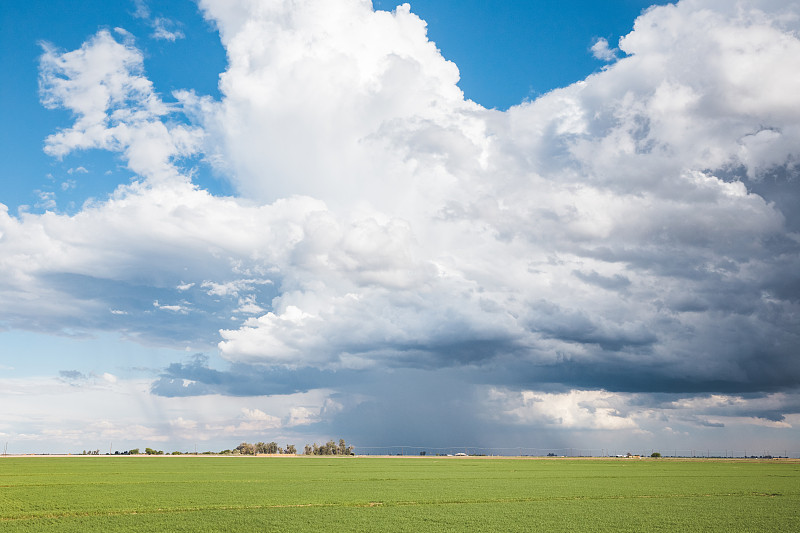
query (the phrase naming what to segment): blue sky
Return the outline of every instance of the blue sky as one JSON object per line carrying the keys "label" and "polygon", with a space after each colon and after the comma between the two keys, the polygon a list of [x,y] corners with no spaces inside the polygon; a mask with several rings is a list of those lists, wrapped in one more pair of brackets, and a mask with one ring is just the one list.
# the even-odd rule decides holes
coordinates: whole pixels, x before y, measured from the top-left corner
{"label": "blue sky", "polygon": [[[605,65],[588,51],[599,37],[614,42],[631,30],[631,22],[645,9],[657,3],[637,0],[626,0],[602,3],[588,1],[490,2],[471,0],[455,3],[435,0],[412,3],[412,9],[428,23],[428,34],[441,50],[444,56],[458,65],[461,73],[460,85],[467,97],[485,106],[503,109],[582,79]],[[379,9],[394,9],[395,3],[382,1],[373,3]]]}
{"label": "blue sky", "polygon": [[363,448],[394,446],[609,450],[764,449],[795,452],[800,418],[798,194],[800,61],[796,2],[691,0],[651,7],[649,2],[418,2],[408,6],[358,0],[304,0],[294,3],[208,0],[126,2],[9,2],[2,7],[2,67],[14,81],[3,86],[0,199],[0,393],[6,406],[0,431],[10,450],[48,452],[135,447],[223,449],[245,440],[302,444],[341,437]]}
{"label": "blue sky", "polygon": [[[169,100],[171,91],[188,88],[218,98],[217,78],[225,68],[225,52],[211,22],[204,19],[193,1],[136,3],[131,1],[110,3],[98,0],[85,2],[11,2],[2,10],[2,48],[10,52],[1,57],[3,70],[15,73],[15,83],[3,87],[2,113],[10,127],[3,130],[2,147],[9,174],[15,178],[2,182],[4,204],[14,208],[24,204],[37,211],[38,191],[58,193],[63,208],[79,204],[88,197],[109,194],[116,186],[131,178],[108,153],[76,153],[66,162],[55,161],[41,153],[42,140],[67,120],[67,113],[42,107],[39,97],[37,64],[43,41],[65,50],[77,48],[100,28],[124,28],[137,38],[137,46],[144,52],[144,68],[158,91]],[[635,17],[652,2],[628,0],[605,5],[587,1],[561,2],[509,2],[498,5],[477,1],[454,3],[428,0],[413,4],[414,12],[428,22],[428,34],[445,56],[459,66],[461,77],[459,85],[467,97],[485,106],[502,109],[582,79],[605,65],[588,51],[600,37],[613,41],[628,32]],[[229,194],[233,192],[224,180],[216,180],[203,165],[196,165],[199,183],[218,194]],[[157,37],[153,25],[156,18],[169,19],[181,37],[173,40]],[[69,171],[80,167],[93,170],[75,181]],[[392,2],[374,2],[375,9],[392,10],[397,5]],[[60,191],[61,184],[74,182],[76,186]]]}

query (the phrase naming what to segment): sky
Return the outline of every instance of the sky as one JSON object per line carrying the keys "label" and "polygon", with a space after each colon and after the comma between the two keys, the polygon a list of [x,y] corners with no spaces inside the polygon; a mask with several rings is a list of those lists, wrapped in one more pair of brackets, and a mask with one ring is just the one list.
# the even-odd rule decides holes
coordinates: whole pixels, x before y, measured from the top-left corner
{"label": "sky", "polygon": [[10,453],[55,453],[152,447],[168,451],[221,450],[245,441],[296,445],[344,438],[360,452],[473,451],[496,453],[800,454],[800,2],[772,0],[648,2],[394,2],[359,0],[256,0],[29,2],[13,0],[0,7],[1,67],[12,82],[0,85],[0,274],[0,440]]}

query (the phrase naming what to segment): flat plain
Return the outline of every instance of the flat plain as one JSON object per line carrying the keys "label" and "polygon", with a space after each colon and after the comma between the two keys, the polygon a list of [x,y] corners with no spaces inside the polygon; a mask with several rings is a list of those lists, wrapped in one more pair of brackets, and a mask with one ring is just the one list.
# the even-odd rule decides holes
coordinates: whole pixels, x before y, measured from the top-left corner
{"label": "flat plain", "polygon": [[101,457],[0,458],[0,530],[5,532],[34,531],[174,532],[259,531],[385,531],[400,532],[487,531],[800,531],[800,461],[627,459],[536,459],[427,457],[423,458],[299,457]]}

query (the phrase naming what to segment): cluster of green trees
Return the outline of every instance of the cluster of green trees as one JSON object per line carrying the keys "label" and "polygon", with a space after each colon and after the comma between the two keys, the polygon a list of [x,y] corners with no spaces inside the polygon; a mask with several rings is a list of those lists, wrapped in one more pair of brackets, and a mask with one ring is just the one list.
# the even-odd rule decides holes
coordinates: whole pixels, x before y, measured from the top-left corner
{"label": "cluster of green trees", "polygon": [[[141,453],[139,448],[135,448],[127,451],[119,452],[114,452],[114,455],[140,455]],[[147,447],[146,446],[144,453],[148,455],[163,455],[166,453],[162,450],[157,450]],[[172,452],[172,455],[179,454],[182,452]]]}
{"label": "cluster of green trees", "polygon": [[[226,455],[244,455],[267,454],[297,454],[296,446],[287,444],[285,448],[281,449],[276,442],[265,443],[261,442],[253,444],[244,442],[232,450],[222,450],[219,454]],[[353,446],[348,446],[344,439],[340,439],[338,444],[332,439],[322,446],[315,443],[312,445],[306,444],[304,450],[305,455],[353,455]]]}
{"label": "cluster of green trees", "polygon": [[347,446],[347,445],[344,439],[340,439],[338,445],[332,439],[322,446],[318,446],[315,442],[313,445],[305,445],[304,454],[307,455],[353,455],[353,446]]}
{"label": "cluster of green trees", "polygon": [[[135,448],[121,453],[115,451],[115,455],[140,455],[140,448]],[[157,450],[147,447],[144,453],[148,455],[164,455],[165,452],[162,450]],[[179,453],[181,452],[173,452],[173,454]]]}
{"label": "cluster of green trees", "polygon": [[281,449],[275,441],[268,443],[260,442],[253,444],[243,442],[233,450],[222,450],[219,454],[227,455],[231,454],[236,455],[275,454],[296,454],[296,446],[287,444],[285,448]]}

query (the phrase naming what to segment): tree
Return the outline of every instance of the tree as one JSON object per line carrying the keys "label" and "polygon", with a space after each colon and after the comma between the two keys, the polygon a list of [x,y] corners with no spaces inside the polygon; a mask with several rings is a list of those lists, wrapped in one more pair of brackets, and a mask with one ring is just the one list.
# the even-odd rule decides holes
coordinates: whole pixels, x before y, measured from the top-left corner
{"label": "tree", "polygon": [[287,445],[283,452],[285,454],[295,455],[296,453],[296,449],[295,445],[291,445],[287,444]]}
{"label": "tree", "polygon": [[653,452],[651,455],[652,458],[660,458],[661,456],[662,455],[658,452]]}
{"label": "tree", "polygon": [[140,452],[138,448],[133,449],[129,450],[129,455],[138,455]]}
{"label": "tree", "polygon": [[344,439],[340,439],[336,452],[339,455],[352,455],[353,451],[353,446],[347,446]]}
{"label": "tree", "polygon": [[273,441],[267,444],[266,447],[267,450],[266,453],[271,454],[275,454],[279,453],[279,447],[277,443]]}
{"label": "tree", "polygon": [[242,442],[236,449],[239,454],[246,455],[255,455],[255,446],[246,442]]}
{"label": "tree", "polygon": [[315,453],[310,445],[306,444],[304,448],[304,454],[307,455],[312,455]]}

